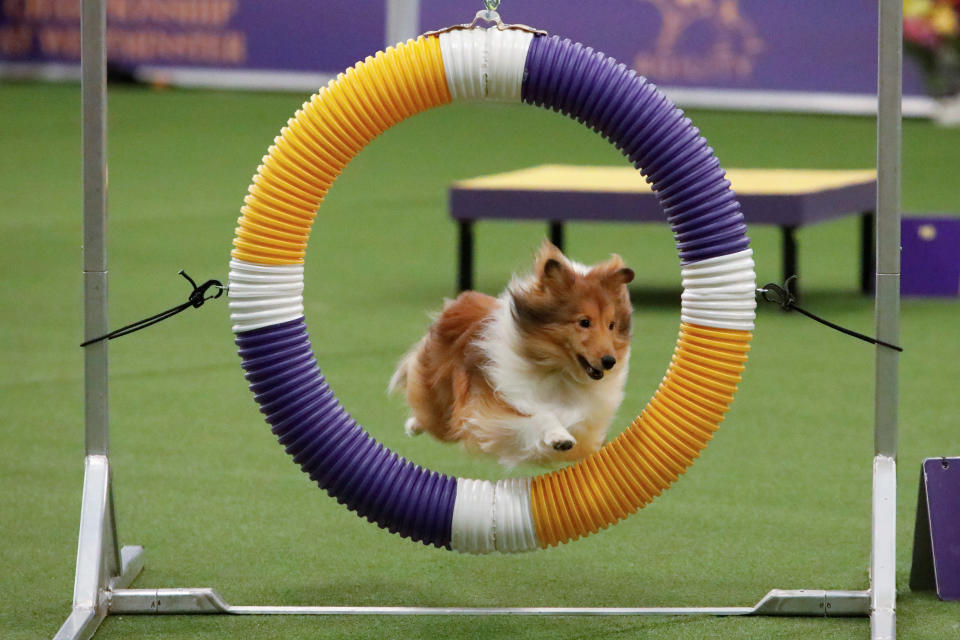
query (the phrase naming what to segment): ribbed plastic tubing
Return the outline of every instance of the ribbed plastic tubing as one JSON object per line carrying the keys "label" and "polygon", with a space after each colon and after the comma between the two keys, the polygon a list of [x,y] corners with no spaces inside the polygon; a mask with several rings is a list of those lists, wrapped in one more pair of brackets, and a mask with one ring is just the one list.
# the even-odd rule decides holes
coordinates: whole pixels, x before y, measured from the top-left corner
{"label": "ribbed plastic tubing", "polygon": [[[338,76],[304,103],[273,141],[249,187],[234,238],[229,280],[231,319],[245,375],[255,399],[277,439],[303,471],[339,502],[381,527],[422,543],[469,553],[531,551],[576,539],[614,524],[649,503],[678,479],[706,447],[728,410],[743,372],[754,325],[754,263],[740,206],[715,155],[689,119],[650,82],[600,52],[571,41],[513,29],[472,28],[419,37],[368,57]],[[436,106],[463,101],[494,101],[524,103],[558,111],[588,126],[616,146],[652,185],[673,231],[682,267],[681,325],[675,351],[661,384],[642,412],[618,437],[579,463],[536,477],[491,481],[450,477],[418,466],[381,445],[354,420],[336,398],[315,359],[303,314],[303,263],[312,224],[330,186],[354,156],[374,138],[401,120]]]}

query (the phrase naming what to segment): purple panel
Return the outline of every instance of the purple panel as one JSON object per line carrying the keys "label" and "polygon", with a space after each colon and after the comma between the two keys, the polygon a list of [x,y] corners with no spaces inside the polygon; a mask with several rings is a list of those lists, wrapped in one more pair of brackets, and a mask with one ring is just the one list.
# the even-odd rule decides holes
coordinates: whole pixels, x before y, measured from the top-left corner
{"label": "purple panel", "polygon": [[[535,37],[529,50],[521,95],[524,102],[557,110],[589,126],[614,143],[649,180],[662,207],[670,207],[670,224],[685,225],[682,232],[677,231],[679,256],[684,263],[720,256],[748,248],[742,214],[717,159],[690,120],[646,80],[616,61],[581,45],[554,37]],[[716,223],[722,210],[722,224],[713,226],[709,234],[695,235],[696,223]]]}
{"label": "purple panel", "polygon": [[371,438],[339,403],[315,362],[303,319],[238,334],[236,340],[250,386],[280,443],[308,475],[341,503],[384,528],[427,544],[449,548],[457,479],[421,468],[394,454]]}
{"label": "purple panel", "polygon": [[926,489],[926,505],[929,518],[930,540],[933,558],[933,564],[937,593],[942,600],[960,600],[960,458],[929,458],[923,462],[923,472]]}
{"label": "purple panel", "polygon": [[876,201],[876,182],[870,182],[813,193],[770,195],[737,193],[737,200],[730,201],[722,188],[718,197],[698,203],[681,203],[677,206],[662,208],[653,193],[512,190],[451,188],[449,213],[454,220],[514,219],[599,222],[608,221],[637,222],[662,222],[665,212],[676,234],[698,227],[720,211],[739,210],[742,203],[744,217],[749,224],[801,226],[872,211]]}
{"label": "purple panel", "polygon": [[[580,5],[549,0],[528,0],[503,7],[505,21],[528,24],[584,42],[602,43],[606,51],[659,85],[741,89],[875,93],[877,6],[872,0],[811,0],[789,3],[764,0],[705,0],[698,2],[651,0],[593,0],[587,12]],[[110,2],[111,62],[134,66],[142,64],[293,71],[338,71],[384,47],[385,3],[373,0],[359,3],[234,0],[211,2],[196,0],[179,11],[163,11],[165,2]],[[79,60],[78,2],[0,1],[0,61],[69,62]],[[444,0],[421,0],[421,31],[470,21],[476,8]],[[923,95],[922,72],[910,55],[905,60],[904,93]]]}
{"label": "purple panel", "polygon": [[[806,0],[802,2],[772,2],[768,0],[592,0],[587,11],[583,4],[550,0],[526,0],[502,5],[501,15],[506,22],[527,24],[583,42],[602,44],[605,51],[660,86],[675,86],[759,90],[812,91],[870,94],[876,93],[877,3],[873,0]],[[447,0],[421,0],[421,29],[434,29],[471,19],[472,8]],[[924,94],[920,66],[907,54],[904,72],[904,94]]]}
{"label": "purple panel", "polygon": [[573,191],[494,190],[453,188],[450,192],[450,214],[456,220],[547,220],[601,222],[608,221],[631,222],[663,222],[663,212],[653,194],[601,193]]}
{"label": "purple panel", "polygon": [[939,217],[909,218],[902,219],[901,244],[902,248],[901,261],[901,294],[908,296],[960,296],[960,218]]}
{"label": "purple panel", "polygon": [[280,2],[240,2],[233,23],[246,34],[247,48],[247,67],[259,69],[278,69],[308,71],[338,71],[352,66],[358,61],[384,48],[385,18],[385,4],[381,2],[367,3],[360,12],[354,3],[325,2],[320,5],[310,0],[284,0]]}
{"label": "purple panel", "polygon": [[[140,65],[336,73],[384,47],[385,7],[384,2],[367,2],[360,12],[354,3],[327,2],[319,4],[310,0],[281,0],[277,2],[243,0],[199,1],[189,2],[108,2],[108,56],[111,64],[134,68]],[[15,2],[0,2],[0,60],[24,62],[79,62],[79,2]]]}

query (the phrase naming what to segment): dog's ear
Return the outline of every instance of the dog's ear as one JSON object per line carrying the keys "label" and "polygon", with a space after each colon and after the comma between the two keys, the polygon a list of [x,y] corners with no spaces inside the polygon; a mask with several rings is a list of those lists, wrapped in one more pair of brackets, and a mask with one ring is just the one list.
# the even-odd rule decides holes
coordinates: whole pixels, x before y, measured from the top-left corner
{"label": "dog's ear", "polygon": [[573,271],[564,261],[553,258],[548,258],[542,265],[539,276],[540,283],[547,289],[555,291],[565,291],[572,287],[575,279],[575,275]]}
{"label": "dog's ear", "polygon": [[535,259],[536,269],[538,273],[542,273],[543,267],[547,261],[552,259],[563,262],[565,258],[561,250],[557,247],[549,240],[545,238],[536,252]]}
{"label": "dog's ear", "polygon": [[575,274],[561,251],[548,240],[544,240],[537,254],[535,264],[535,273],[540,284],[547,289],[563,291],[572,286],[575,278]]}
{"label": "dog's ear", "polygon": [[616,254],[612,254],[609,260],[595,267],[593,271],[595,271],[604,285],[615,289],[625,285],[633,281],[635,274],[633,270],[625,266],[621,257]]}
{"label": "dog's ear", "polygon": [[611,273],[607,278],[606,281],[616,286],[625,285],[633,281],[635,274],[633,270],[627,267],[623,267]]}
{"label": "dog's ear", "polygon": [[563,256],[562,251],[548,239],[544,238],[537,252],[537,259],[548,255],[554,257],[558,255]]}

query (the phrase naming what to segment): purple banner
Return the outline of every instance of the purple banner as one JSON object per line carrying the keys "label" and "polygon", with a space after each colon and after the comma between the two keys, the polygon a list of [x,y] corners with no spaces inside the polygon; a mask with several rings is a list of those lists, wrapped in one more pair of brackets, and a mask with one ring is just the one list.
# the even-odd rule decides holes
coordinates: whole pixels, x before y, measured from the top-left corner
{"label": "purple banner", "polygon": [[[590,2],[558,2],[554,0],[505,0],[499,10],[505,22],[527,24],[591,46],[623,62],[659,85],[776,91],[807,91],[876,94],[878,0],[627,0],[594,0]],[[452,2],[448,0],[421,0],[421,29],[426,30],[470,21],[481,3]],[[923,94],[923,86],[911,60],[905,60],[904,93]]]}
{"label": "purple banner", "polygon": [[916,217],[903,218],[901,233],[901,294],[905,296],[960,296],[960,219],[949,217]]}
{"label": "purple banner", "polygon": [[[338,72],[383,48],[385,27],[384,2],[377,0],[358,2],[318,2],[305,0],[108,0],[108,58],[112,64],[134,67],[142,65],[186,67],[216,67],[232,69]],[[80,0],[0,0],[0,60],[8,62],[77,63],[80,55]]]}
{"label": "purple banner", "polygon": [[[500,10],[506,22],[528,24],[600,49],[663,86],[751,90],[874,94],[876,90],[877,0],[593,0],[589,2],[559,2],[555,0],[505,0]],[[327,73],[338,72],[384,47],[386,24],[386,0],[356,0],[349,2],[302,0],[108,0],[108,57],[114,65]],[[0,0],[0,62],[76,63],[79,59],[79,0]],[[482,4],[479,0],[420,0],[420,31],[469,22]],[[916,67],[908,56],[904,78],[904,94],[922,95],[925,91]],[[399,5],[412,12],[416,4]]]}

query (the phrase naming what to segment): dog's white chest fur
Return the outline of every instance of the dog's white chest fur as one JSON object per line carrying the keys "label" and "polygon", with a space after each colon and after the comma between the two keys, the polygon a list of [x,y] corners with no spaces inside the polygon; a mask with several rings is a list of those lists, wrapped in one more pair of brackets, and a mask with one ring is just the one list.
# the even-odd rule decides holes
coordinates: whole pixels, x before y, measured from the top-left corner
{"label": "dog's white chest fur", "polygon": [[627,374],[628,351],[622,365],[599,380],[579,380],[562,370],[549,370],[523,357],[520,346],[521,338],[513,317],[510,296],[502,295],[478,345],[485,356],[483,369],[490,385],[499,398],[523,416],[515,419],[487,416],[473,416],[470,420],[472,428],[502,434],[505,429],[513,431],[515,451],[489,451],[498,455],[502,463],[510,465],[526,459],[545,457],[556,444],[571,437],[595,449],[605,437],[607,428],[623,398],[623,388]]}

